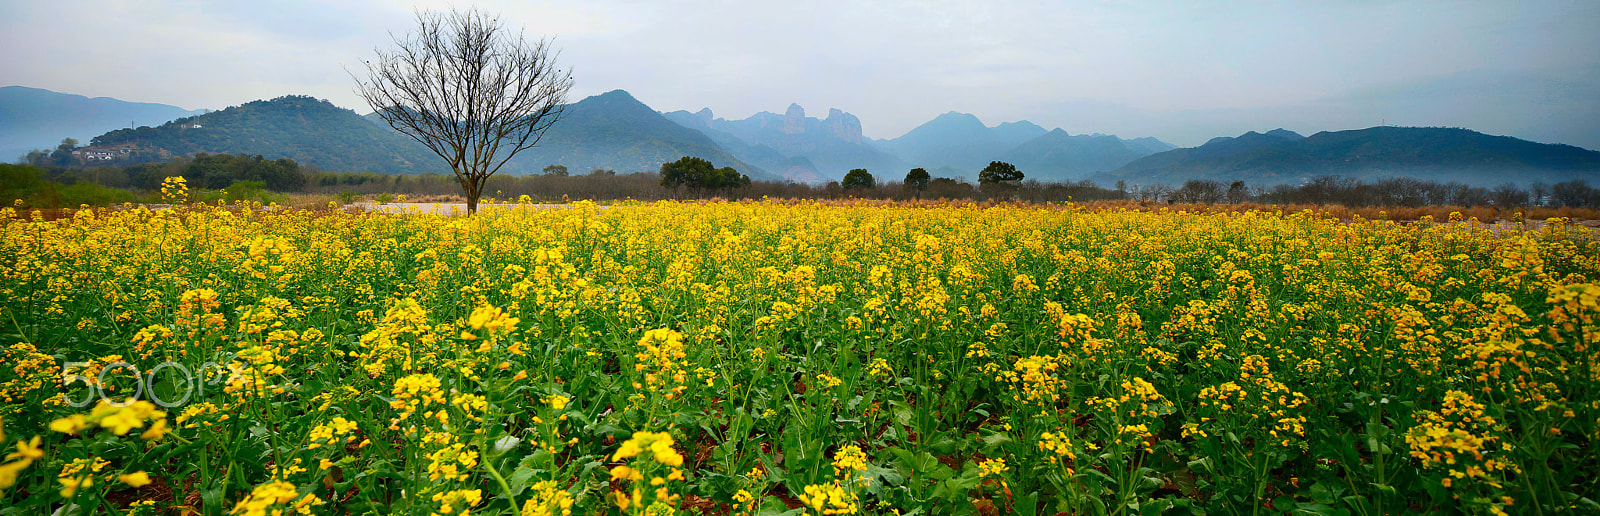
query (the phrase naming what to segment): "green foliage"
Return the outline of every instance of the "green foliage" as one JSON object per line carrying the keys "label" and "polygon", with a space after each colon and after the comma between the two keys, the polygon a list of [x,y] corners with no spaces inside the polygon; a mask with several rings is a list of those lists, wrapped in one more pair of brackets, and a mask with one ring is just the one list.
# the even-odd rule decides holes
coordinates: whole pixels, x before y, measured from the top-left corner
{"label": "green foliage", "polygon": [[845,176],[842,182],[842,187],[847,190],[860,189],[870,189],[875,187],[875,178],[865,169],[857,168],[849,171]]}
{"label": "green foliage", "polygon": [[33,191],[44,187],[49,183],[42,177],[45,172],[42,168],[30,165],[0,164],[0,192],[4,192],[9,195],[15,192],[24,192]]}
{"label": "green foliage", "polygon": [[660,169],[661,185],[673,189],[683,186],[698,190],[725,190],[749,185],[751,180],[731,167],[715,168],[711,162],[697,157],[686,156],[676,161],[663,164]]}
{"label": "green foliage", "polygon": [[80,181],[70,185],[62,185],[46,179],[49,170],[29,165],[0,164],[0,196],[8,205],[20,199],[23,206],[34,208],[76,207],[84,204],[100,206],[137,200],[137,195],[130,191],[109,187],[86,181]]}
{"label": "green foliage", "polygon": [[264,188],[276,191],[302,191],[305,185],[305,177],[294,160],[286,158],[267,160],[261,155],[250,156],[221,154],[211,155],[202,153],[196,155],[182,173],[194,188],[222,189],[228,187],[236,181],[251,181],[260,183]]}
{"label": "green foliage", "polygon": [[1024,178],[1024,174],[1013,165],[1009,163],[1001,161],[993,161],[979,173],[979,180],[982,185],[988,185],[1019,182]]}
{"label": "green foliage", "polygon": [[924,168],[912,168],[905,177],[904,184],[907,188],[911,188],[920,192],[927,189],[931,180],[929,173]]}
{"label": "green foliage", "polygon": [[568,176],[568,169],[565,165],[553,164],[543,168],[543,174],[552,176],[563,177]]}
{"label": "green foliage", "polygon": [[98,184],[87,182],[81,182],[75,184],[58,187],[55,190],[58,202],[54,204],[63,207],[75,207],[80,205],[101,206],[137,201],[138,196],[131,191],[103,186]]}

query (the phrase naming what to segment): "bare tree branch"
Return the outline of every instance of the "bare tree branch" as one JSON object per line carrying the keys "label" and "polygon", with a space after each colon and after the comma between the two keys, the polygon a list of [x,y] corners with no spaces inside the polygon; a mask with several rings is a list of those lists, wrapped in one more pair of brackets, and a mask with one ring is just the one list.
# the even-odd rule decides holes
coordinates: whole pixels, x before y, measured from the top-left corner
{"label": "bare tree branch", "polygon": [[536,146],[545,132],[562,117],[567,93],[572,83],[570,71],[560,70],[548,39],[529,43],[520,32],[512,37],[498,18],[475,8],[465,11],[417,12],[418,30],[404,37],[395,37],[395,50],[376,50],[376,60],[366,62],[367,79],[356,78],[358,93],[391,127],[424,145],[449,163],[468,200],[468,213],[475,213],[484,182],[520,151]]}

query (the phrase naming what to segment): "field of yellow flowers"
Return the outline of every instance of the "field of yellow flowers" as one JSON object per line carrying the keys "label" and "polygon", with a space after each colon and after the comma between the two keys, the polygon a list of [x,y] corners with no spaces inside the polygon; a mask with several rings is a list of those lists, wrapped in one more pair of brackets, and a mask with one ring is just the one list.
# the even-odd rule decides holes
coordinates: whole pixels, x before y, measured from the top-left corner
{"label": "field of yellow flowers", "polygon": [[1600,477],[1600,245],[1589,231],[1552,220],[1535,231],[1492,231],[1470,221],[1344,222],[1315,214],[1094,211],[1072,206],[923,206],[753,202],[491,210],[472,217],[200,207],[83,211],[53,222],[0,213],[0,514],[522,514],[1173,514],[1594,513]]}

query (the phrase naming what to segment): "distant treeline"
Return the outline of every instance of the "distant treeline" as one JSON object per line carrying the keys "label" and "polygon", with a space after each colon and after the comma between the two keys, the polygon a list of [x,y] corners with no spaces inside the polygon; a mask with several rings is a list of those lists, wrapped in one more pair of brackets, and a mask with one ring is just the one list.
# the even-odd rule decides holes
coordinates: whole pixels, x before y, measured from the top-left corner
{"label": "distant treeline", "polygon": [[[1033,202],[1055,202],[1109,200],[1189,203],[1337,204],[1354,207],[1393,206],[1600,207],[1600,190],[1580,179],[1554,184],[1534,183],[1525,189],[1511,182],[1491,189],[1452,182],[1440,183],[1409,178],[1389,178],[1370,183],[1336,176],[1319,177],[1301,185],[1252,186],[1240,181],[1226,183],[1203,180],[1190,181],[1176,187],[1165,185],[1131,186],[1123,182],[1109,189],[1087,180],[1072,182],[1041,182],[1029,179],[1015,184],[974,184],[952,178],[933,178],[921,192],[898,181],[881,182],[871,186],[846,189],[837,181],[818,186],[791,182],[753,181],[747,186],[720,190],[669,189],[661,186],[658,173],[617,174],[602,170],[583,175],[496,176],[489,180],[486,195],[508,200],[525,194],[538,201],[635,199],[646,200],[697,198],[865,198],[903,200],[917,198],[936,199],[1011,200]],[[317,173],[308,175],[307,192],[322,193],[449,195],[461,193],[453,177],[442,175],[389,175],[362,173]]]}
{"label": "distant treeline", "polygon": [[[617,174],[606,169],[580,175],[495,176],[488,180],[484,196],[500,199],[516,199],[524,194],[539,202],[570,200],[611,200],[630,199],[647,201],[673,199],[746,198],[840,199],[848,197],[903,200],[919,198],[973,199],[978,200],[998,199],[1037,202],[1054,202],[1125,199],[1127,194],[1097,186],[1090,182],[1066,183],[1046,183],[1027,181],[1012,185],[976,185],[956,179],[933,178],[921,192],[894,181],[846,189],[838,182],[816,185],[792,182],[752,181],[743,186],[716,189],[672,188],[663,186],[658,173]],[[349,192],[364,195],[388,193],[430,196],[460,194],[460,187],[452,176],[435,174],[413,175],[388,175],[364,173],[319,173],[308,175],[306,191],[310,193],[332,193]]]}
{"label": "distant treeline", "polygon": [[[569,176],[564,167],[550,167],[544,175],[517,176],[501,175],[489,179],[484,196],[506,201],[526,195],[538,202],[573,200],[645,200],[727,198],[862,199],[960,199],[1039,202],[1118,200],[1183,203],[1247,203],[1417,207],[1421,206],[1506,207],[1536,206],[1600,208],[1600,190],[1579,179],[1554,184],[1534,183],[1525,188],[1512,182],[1493,188],[1394,177],[1369,183],[1336,176],[1317,177],[1301,185],[1260,186],[1238,181],[1191,180],[1181,185],[1132,185],[1122,181],[1109,188],[1088,181],[1066,182],[1014,181],[975,185],[962,179],[921,177],[910,185],[926,184],[920,190],[881,172],[887,180],[856,175],[847,188],[837,181],[819,185],[773,181],[753,181],[728,188],[666,187],[657,173],[620,174],[602,169]],[[79,185],[79,190],[103,187],[127,192],[98,197],[122,199],[157,191],[164,177],[183,176],[194,189],[349,195],[402,194],[417,196],[448,196],[462,193],[454,176],[436,174],[404,175],[321,171],[286,158],[272,160],[258,155],[198,154],[165,162],[124,166],[81,167],[9,165],[0,181],[0,194],[20,199],[28,191],[43,205],[53,201],[37,193],[49,183],[62,186]]]}
{"label": "distant treeline", "polygon": [[1194,203],[1229,203],[1252,202],[1272,204],[1334,204],[1355,207],[1383,206],[1418,207],[1422,206],[1507,207],[1539,206],[1562,207],[1600,207],[1600,190],[1590,186],[1585,180],[1576,179],[1552,185],[1540,182],[1533,183],[1527,188],[1508,182],[1493,188],[1478,187],[1455,182],[1441,183],[1402,177],[1382,179],[1371,183],[1335,176],[1320,176],[1298,186],[1250,187],[1240,180],[1226,184],[1216,181],[1201,180],[1189,181],[1175,189],[1159,185],[1133,191],[1133,198]]}

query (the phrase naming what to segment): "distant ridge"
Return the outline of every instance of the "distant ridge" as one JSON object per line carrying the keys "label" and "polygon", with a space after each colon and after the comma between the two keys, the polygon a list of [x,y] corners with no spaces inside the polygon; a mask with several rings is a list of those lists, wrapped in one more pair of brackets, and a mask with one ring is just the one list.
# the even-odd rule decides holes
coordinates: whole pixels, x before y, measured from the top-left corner
{"label": "distant ridge", "polygon": [[1047,130],[1029,121],[1006,122],[994,127],[987,127],[974,115],[952,111],[941,115],[895,139],[881,142],[881,146],[894,152],[911,165],[965,177],[973,177],[991,161],[1005,161],[1017,166],[1027,178],[1048,181],[1080,180],[1094,173],[1110,171],[1141,157],[1174,147],[1151,137],[1127,141],[1113,135],[1070,135],[1061,129]]}
{"label": "distant ridge", "polygon": [[849,169],[865,168],[876,174],[891,172],[904,166],[895,157],[875,147],[862,135],[860,121],[853,115],[838,109],[830,109],[826,118],[809,117],[802,106],[792,103],[782,115],[762,111],[742,120],[730,120],[714,117],[708,108],[695,113],[680,110],[663,115],[681,125],[702,132],[742,159],[756,163],[789,180],[800,182],[817,183],[841,179]]}
{"label": "distant ridge", "polygon": [[563,119],[551,127],[537,147],[521,152],[512,161],[518,174],[536,174],[549,165],[564,165],[573,174],[587,173],[597,167],[618,172],[656,172],[663,163],[675,161],[687,155],[709,160],[717,167],[730,166],[756,180],[773,180],[779,177],[736,157],[703,133],[676,124],[622,90],[613,90],[567,106]]}
{"label": "distant ridge", "polygon": [[1026,177],[1046,181],[1074,181],[1084,179],[1095,173],[1111,171],[1152,153],[1141,146],[1111,135],[1071,135],[1058,128],[1019,145],[1003,155],[1002,160],[1011,163],[1025,172]]}
{"label": "distant ridge", "polygon": [[[212,113],[179,119],[157,127],[114,130],[93,139],[95,147],[129,147],[155,159],[198,153],[258,154],[273,159],[285,157],[326,170],[397,174],[452,173],[443,160],[417,142],[397,132],[373,114],[364,117],[312,97],[288,96],[270,100],[255,101]],[[705,136],[668,121],[624,91],[617,90],[568,105],[564,118],[549,130],[537,146],[517,154],[500,172],[509,175],[539,174],[548,165],[565,165],[573,175],[599,168],[622,172],[658,171],[660,165],[689,155],[707,159],[720,166],[732,166],[753,178],[774,178],[758,168],[735,158]]]}
{"label": "distant ridge", "polygon": [[159,125],[177,118],[202,114],[204,110],[188,110],[164,104],[131,102],[105,97],[89,97],[20,86],[0,86],[0,160],[10,161],[33,149],[53,149],[62,139],[71,137],[85,144],[95,136],[117,128],[127,128],[131,124],[146,126]]}
{"label": "distant ridge", "polygon": [[761,168],[769,173],[779,176],[786,180],[813,184],[826,182],[828,178],[820,173],[812,162],[804,156],[787,156],[775,149],[763,144],[749,142],[726,131],[714,129],[710,125],[713,120],[712,112],[707,108],[695,113],[681,110],[661,114],[666,118],[682,126],[699,131],[709,137],[721,147],[744,161]]}
{"label": "distant ridge", "polygon": [[95,147],[128,147],[162,160],[169,156],[216,153],[261,155],[269,159],[287,158],[325,170],[406,174],[431,172],[450,173],[443,160],[419,144],[385,127],[374,124],[354,112],[311,97],[290,95],[269,100],[258,100],[211,113],[178,119],[156,127],[114,130],[94,138],[92,142]]}
{"label": "distant ridge", "polygon": [[1315,176],[1338,175],[1361,180],[1397,176],[1489,186],[1505,183],[1558,182],[1577,178],[1600,179],[1600,152],[1562,144],[1545,144],[1457,128],[1382,126],[1356,130],[1320,132],[1308,137],[1280,129],[1263,133],[1249,132],[1234,138],[1218,137],[1199,147],[1176,149],[1144,157],[1096,179],[1106,181],[1125,180],[1151,184],[1158,183],[1177,184],[1191,179],[1240,180],[1256,184],[1299,184]]}
{"label": "distant ridge", "polygon": [[957,170],[970,170],[973,177],[990,161],[998,159],[1010,148],[1003,139],[973,115],[951,111],[943,114],[913,129],[900,137],[884,142],[883,146],[896,154],[913,166],[929,168],[947,166]]}

